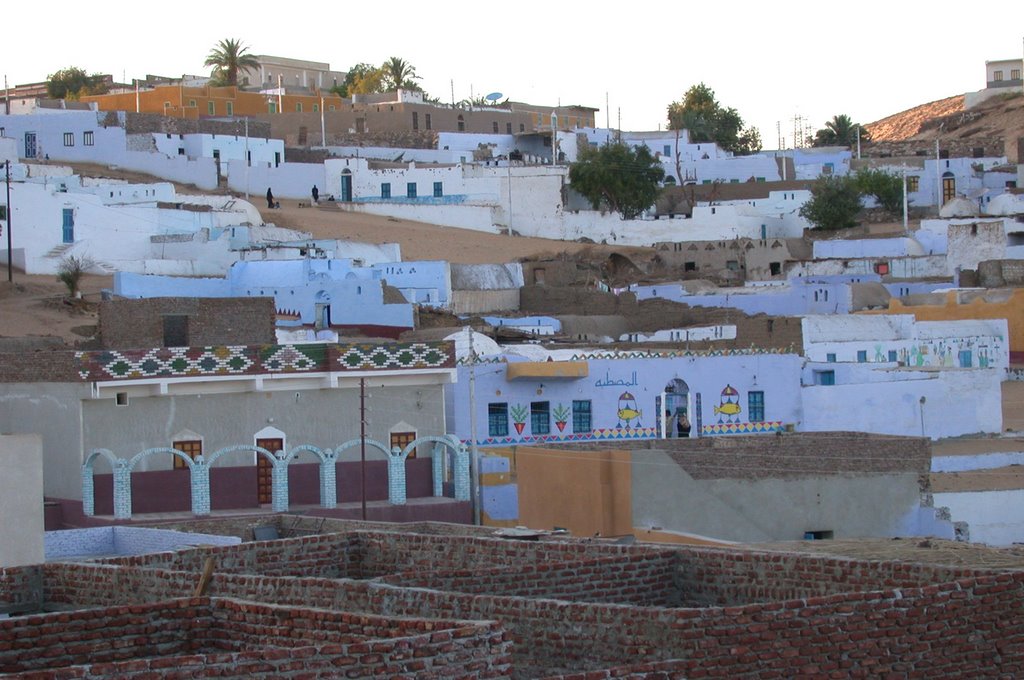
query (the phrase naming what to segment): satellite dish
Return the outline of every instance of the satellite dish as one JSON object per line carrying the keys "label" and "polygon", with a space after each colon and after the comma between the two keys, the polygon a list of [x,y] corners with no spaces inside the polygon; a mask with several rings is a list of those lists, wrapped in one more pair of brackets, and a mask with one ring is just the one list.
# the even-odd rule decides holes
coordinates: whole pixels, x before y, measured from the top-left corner
{"label": "satellite dish", "polygon": [[486,95],[485,98],[486,100],[492,102],[496,102],[504,96],[501,92],[493,92]]}

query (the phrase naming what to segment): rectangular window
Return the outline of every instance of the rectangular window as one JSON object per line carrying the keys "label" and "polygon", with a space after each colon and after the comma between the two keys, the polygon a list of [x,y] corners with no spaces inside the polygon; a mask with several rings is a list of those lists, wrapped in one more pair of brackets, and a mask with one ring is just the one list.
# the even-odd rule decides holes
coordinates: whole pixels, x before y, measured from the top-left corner
{"label": "rectangular window", "polygon": [[666,156],[670,157],[671,155],[671,146],[667,144],[663,146],[663,155]]}
{"label": "rectangular window", "polygon": [[163,347],[185,347],[189,346],[189,341],[188,316],[184,315],[172,315],[163,315]]}
{"label": "rectangular window", "polygon": [[0,221],[6,221],[7,219],[7,206],[5,205],[0,205]]}
{"label": "rectangular window", "polygon": [[72,147],[75,145],[74,136],[74,132],[65,132],[63,136],[63,142],[65,147]]}
{"label": "rectangular window", "polygon": [[836,354],[834,353],[827,353],[826,356],[826,361],[830,363],[835,363],[836,361]]}
{"label": "rectangular window", "polygon": [[959,353],[959,363],[960,367],[965,368],[972,368],[972,354],[971,350],[960,350]]}
{"label": "rectangular window", "polygon": [[770,262],[769,267],[770,275],[777,276],[781,274],[781,262]]}
{"label": "rectangular window", "polygon": [[415,182],[408,182],[407,185],[407,198],[417,198],[417,187]]}
{"label": "rectangular window", "polygon": [[545,435],[550,433],[550,403],[546,401],[542,402],[531,402],[531,433],[534,435]]}
{"label": "rectangular window", "polygon": [[684,271],[686,272],[697,271],[697,263],[694,261],[685,261],[684,264]]}
{"label": "rectangular window", "polygon": [[898,360],[898,354],[896,350],[889,350],[888,353],[888,361],[891,362],[897,362]]}
{"label": "rectangular window", "polygon": [[572,409],[573,433],[588,433],[592,431],[592,404],[591,400],[573,400]]}
{"label": "rectangular window", "polygon": [[748,417],[750,422],[764,422],[764,395],[763,391],[748,391]]}
{"label": "rectangular window", "polygon": [[208,105],[207,107],[208,111],[208,115],[215,115],[215,102],[211,100],[212,101],[208,101]]}
{"label": "rectangular window", "polygon": [[229,116],[233,116],[233,102],[230,102],[230,101],[225,103],[226,114]]}
{"label": "rectangular window", "polygon": [[1003,71],[1001,70],[995,70],[993,76],[993,80],[998,82],[1003,80]]}
{"label": "rectangular window", "polygon": [[297,102],[295,106],[295,111],[301,113],[303,110],[303,106],[301,102]]}
{"label": "rectangular window", "polygon": [[413,111],[412,114],[412,130],[419,130],[419,121],[418,112]]}
{"label": "rectangular window", "polygon": [[382,183],[381,186],[381,195],[380,193],[382,199],[387,199],[391,198],[391,187],[390,183]]}
{"label": "rectangular window", "polygon": [[867,361],[867,350],[857,350],[857,363],[863,363]]}
{"label": "rectangular window", "polygon": [[1011,69],[1010,74],[1010,80],[1021,80],[1021,69]]}
{"label": "rectangular window", "polygon": [[739,262],[735,260],[727,260],[726,263],[726,269],[730,271],[739,271]]}
{"label": "rectangular window", "polygon": [[506,126],[506,134],[512,134],[512,123],[507,121]]}
{"label": "rectangular window", "polygon": [[507,403],[490,403],[488,406],[488,435],[491,437],[503,437],[508,436],[508,407]]}
{"label": "rectangular window", "polygon": [[83,134],[83,146],[94,146],[94,131],[84,131]]}
{"label": "rectangular window", "polygon": [[312,106],[312,111],[315,113],[319,112],[319,104],[315,103]]}
{"label": "rectangular window", "polygon": [[429,113],[425,113],[425,129],[427,130],[431,130],[432,128],[432,121],[431,114]]}
{"label": "rectangular window", "polygon": [[835,385],[835,374],[834,370],[816,370],[814,373],[814,383],[817,385],[828,386]]}
{"label": "rectangular window", "polygon": [[[184,440],[172,442],[172,448],[183,453],[191,459],[195,461],[198,456],[202,455],[202,440]],[[173,461],[173,469],[186,469],[188,464],[178,456],[174,456]]]}
{"label": "rectangular window", "polygon": [[920,176],[907,176],[907,193],[919,191],[919,186]]}
{"label": "rectangular window", "polygon": [[62,237],[64,243],[74,243],[74,210],[71,208],[64,208],[62,215]]}
{"label": "rectangular window", "polygon": [[521,133],[525,131],[525,124],[521,123],[520,122],[519,128],[519,132]]}
{"label": "rectangular window", "polygon": [[499,125],[497,121],[493,121],[492,124],[492,130],[495,134],[499,132]]}
{"label": "rectangular window", "polygon": [[433,197],[443,197],[443,182],[433,182]]}

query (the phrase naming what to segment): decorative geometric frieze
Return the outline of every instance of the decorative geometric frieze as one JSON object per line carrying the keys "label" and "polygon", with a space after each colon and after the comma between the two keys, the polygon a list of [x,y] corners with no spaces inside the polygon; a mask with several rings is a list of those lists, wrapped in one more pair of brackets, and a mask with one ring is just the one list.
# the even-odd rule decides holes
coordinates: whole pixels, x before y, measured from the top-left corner
{"label": "decorative geometric frieze", "polygon": [[784,424],[780,421],[768,421],[764,422],[748,422],[715,424],[702,426],[702,435],[716,435],[749,434],[779,432],[784,430]]}

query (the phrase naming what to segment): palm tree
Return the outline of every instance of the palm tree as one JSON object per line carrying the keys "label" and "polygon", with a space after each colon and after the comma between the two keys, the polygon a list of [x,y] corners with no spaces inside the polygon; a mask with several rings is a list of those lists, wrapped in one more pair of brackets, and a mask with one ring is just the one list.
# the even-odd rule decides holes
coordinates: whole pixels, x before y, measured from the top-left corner
{"label": "palm tree", "polygon": [[414,66],[400,58],[396,57],[390,57],[381,67],[384,81],[388,89],[410,89],[417,90],[421,88],[413,81],[419,79]]}
{"label": "palm tree", "polygon": [[204,65],[214,69],[212,75],[213,79],[222,85],[233,86],[238,85],[238,77],[240,72],[259,68],[258,59],[253,55],[248,53],[248,47],[242,44],[240,40],[230,39],[225,39],[218,42],[206,58]]}
{"label": "palm tree", "polygon": [[856,143],[859,131],[860,139],[865,142],[868,138],[867,132],[861,128],[860,124],[854,123],[848,115],[844,114],[835,115],[832,120],[826,122],[825,128],[816,131],[813,146],[829,146],[833,145],[846,146],[852,146]]}

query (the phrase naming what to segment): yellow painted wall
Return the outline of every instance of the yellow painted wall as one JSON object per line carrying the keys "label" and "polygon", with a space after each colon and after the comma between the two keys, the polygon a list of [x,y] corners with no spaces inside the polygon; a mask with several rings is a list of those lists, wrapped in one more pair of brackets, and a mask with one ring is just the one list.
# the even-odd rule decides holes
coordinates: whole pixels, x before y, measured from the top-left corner
{"label": "yellow painted wall", "polygon": [[[488,449],[488,455],[503,455],[511,460],[511,475],[518,486],[519,517],[516,524],[538,529],[566,528],[575,536],[615,536],[633,533],[631,486],[631,452],[623,450],[572,451],[519,446],[500,450]],[[483,484],[508,483],[503,480],[489,480],[486,475]],[[509,523],[485,522],[501,526]]]}
{"label": "yellow painted wall", "polygon": [[[1007,319],[1009,336],[1008,340],[1012,363],[1024,360],[1024,289],[994,289],[978,293],[963,291],[951,291],[945,294],[945,303],[933,305],[905,305],[898,299],[894,298],[890,301],[889,310],[868,310],[857,313],[868,314],[911,314],[919,321],[942,321],[972,319]],[[957,303],[958,298],[968,298],[965,302]]]}
{"label": "yellow painted wall", "polygon": [[[276,108],[278,96],[242,91],[235,87],[191,87],[165,86],[139,92],[139,112],[194,119],[207,116],[247,116],[268,114],[271,100]],[[96,102],[101,110],[122,110],[135,112],[136,108],[136,92],[81,97],[82,101]],[[284,94],[281,98],[283,112],[296,112],[297,105],[301,104],[303,113],[312,113],[315,105],[319,110],[320,96]],[[325,109],[332,105],[339,108],[345,101],[335,95],[324,96]],[[228,113],[228,102],[232,103],[232,112]],[[213,103],[213,112],[209,110]]]}

